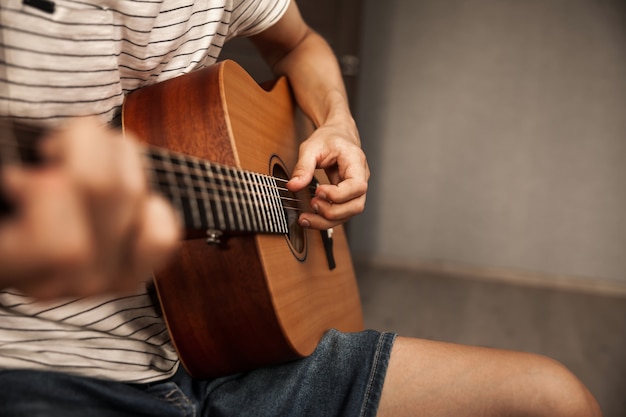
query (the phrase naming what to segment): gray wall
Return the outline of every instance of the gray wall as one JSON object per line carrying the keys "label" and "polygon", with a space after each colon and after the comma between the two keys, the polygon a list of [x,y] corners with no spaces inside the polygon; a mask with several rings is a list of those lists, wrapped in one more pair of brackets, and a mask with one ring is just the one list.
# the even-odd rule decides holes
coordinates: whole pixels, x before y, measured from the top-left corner
{"label": "gray wall", "polygon": [[626,286],[626,16],[624,3],[616,0],[365,0],[361,74],[358,101],[358,123],[373,172],[366,212],[352,221],[349,228],[354,256],[407,266],[419,260],[435,260],[486,267],[501,267],[550,274],[612,281]]}

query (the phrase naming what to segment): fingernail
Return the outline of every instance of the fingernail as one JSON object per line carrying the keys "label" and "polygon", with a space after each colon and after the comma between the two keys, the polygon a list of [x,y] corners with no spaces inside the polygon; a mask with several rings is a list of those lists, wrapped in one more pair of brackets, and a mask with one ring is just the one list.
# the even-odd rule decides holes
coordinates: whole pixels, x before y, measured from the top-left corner
{"label": "fingernail", "polygon": [[319,211],[319,207],[318,204],[313,204],[312,206],[312,210],[316,213],[320,212]]}
{"label": "fingernail", "polygon": [[301,226],[306,228],[310,227],[310,222],[306,219],[302,219],[300,222],[300,224]]}

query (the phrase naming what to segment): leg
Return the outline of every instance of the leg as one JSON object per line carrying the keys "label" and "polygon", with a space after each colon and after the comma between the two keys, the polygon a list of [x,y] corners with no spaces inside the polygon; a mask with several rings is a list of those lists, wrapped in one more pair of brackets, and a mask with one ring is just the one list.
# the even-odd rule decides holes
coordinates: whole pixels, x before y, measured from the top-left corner
{"label": "leg", "polygon": [[379,417],[424,415],[433,416],[506,416],[595,417],[601,415],[598,405],[586,388],[565,368],[553,360],[537,355],[398,337],[393,347],[378,412]]}
{"label": "leg", "polygon": [[323,338],[312,355],[302,359],[208,381],[198,381],[193,391],[199,393],[199,402],[205,405],[202,415],[208,417],[242,416],[320,417],[340,416],[345,417],[375,417],[394,336],[392,334],[369,331],[345,334],[332,329]]}

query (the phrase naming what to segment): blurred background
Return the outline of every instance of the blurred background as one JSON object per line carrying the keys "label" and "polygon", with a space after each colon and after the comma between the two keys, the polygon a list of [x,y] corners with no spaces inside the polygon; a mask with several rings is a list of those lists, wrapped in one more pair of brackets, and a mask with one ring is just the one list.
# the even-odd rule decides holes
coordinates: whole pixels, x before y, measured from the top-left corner
{"label": "blurred background", "polygon": [[[417,337],[542,353],[561,361],[583,380],[600,402],[606,417],[626,417],[626,1],[616,0],[298,0],[304,18],[330,42],[342,66],[353,109],[372,171],[366,211],[347,225],[367,326]],[[261,81],[272,76],[244,39],[228,44],[224,56],[236,59]]]}

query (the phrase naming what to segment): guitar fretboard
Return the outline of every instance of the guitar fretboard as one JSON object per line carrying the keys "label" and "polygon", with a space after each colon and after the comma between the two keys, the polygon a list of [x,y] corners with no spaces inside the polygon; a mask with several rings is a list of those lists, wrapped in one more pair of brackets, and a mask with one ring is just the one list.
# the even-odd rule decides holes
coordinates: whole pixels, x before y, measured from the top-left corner
{"label": "guitar fretboard", "polygon": [[179,210],[188,229],[212,229],[231,232],[277,233],[288,234],[288,225],[281,193],[286,192],[284,180],[198,159],[187,155],[176,153],[160,148],[146,148],[146,156],[150,159],[152,185],[166,196]]}
{"label": "guitar fretboard", "polygon": [[[160,192],[170,200],[178,210],[187,229],[206,230],[210,229],[228,232],[243,232],[287,234],[289,227],[285,210],[298,210],[286,195],[285,180],[255,173],[203,160],[157,147],[146,147],[144,153],[148,161],[148,172],[153,189]],[[0,167],[5,163],[37,161],[36,144],[45,130],[34,126],[17,124],[6,118],[0,118]],[[10,204],[2,198],[2,193],[0,188],[0,213],[6,213],[11,209]]]}

